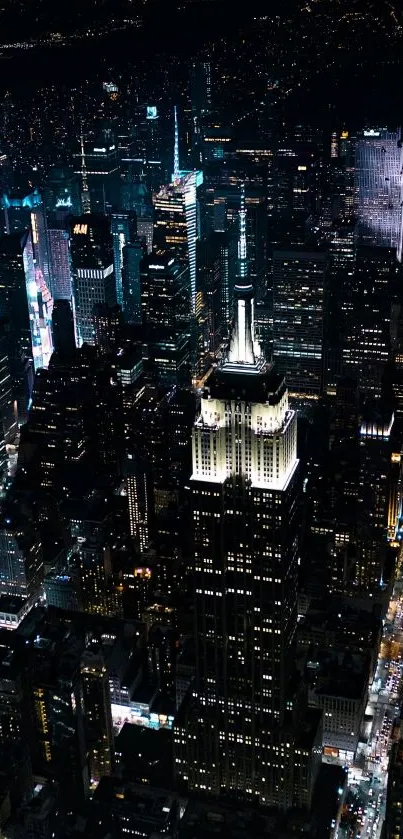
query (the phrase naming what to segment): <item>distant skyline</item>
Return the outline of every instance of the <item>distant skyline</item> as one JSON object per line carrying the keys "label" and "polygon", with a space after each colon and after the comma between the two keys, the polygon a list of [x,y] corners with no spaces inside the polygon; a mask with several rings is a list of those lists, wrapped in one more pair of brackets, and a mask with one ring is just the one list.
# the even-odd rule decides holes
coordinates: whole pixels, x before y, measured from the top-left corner
{"label": "distant skyline", "polygon": [[[68,87],[105,78],[131,77],[139,67],[145,72],[163,72],[175,58],[189,60],[205,49],[213,51],[212,58],[223,62],[221,45],[227,43],[226,63],[233,52],[238,57],[240,45],[251,42],[251,53],[256,36],[267,44],[266,67],[271,65],[274,76],[284,72],[283,59],[289,62],[292,55],[296,63],[295,85],[289,94],[287,108],[290,114],[295,107],[296,116],[302,106],[307,117],[316,121],[352,120],[351,128],[379,119],[398,125],[400,121],[394,90],[397,68],[401,62],[401,34],[399,10],[387,3],[367,4],[355,0],[354,25],[348,12],[352,5],[345,0],[316,2],[308,15],[300,3],[292,1],[275,9],[270,3],[270,15],[261,18],[261,3],[234,8],[225,0],[196,0],[187,3],[173,2],[162,4],[156,0],[137,6],[142,23],[140,29],[131,24],[124,30],[109,31],[108,18],[93,16],[92,28],[101,33],[91,38],[78,38],[63,45],[63,36],[57,44],[30,49],[0,49],[0,91],[18,91],[18,96],[49,84],[62,84]],[[30,17],[20,15],[13,20],[7,12],[8,30],[0,26],[1,38],[8,43],[19,43],[36,32]],[[61,34],[71,31],[65,20],[64,16],[59,20]],[[290,30],[300,34],[290,41]],[[214,57],[214,45],[220,43],[220,48]]]}

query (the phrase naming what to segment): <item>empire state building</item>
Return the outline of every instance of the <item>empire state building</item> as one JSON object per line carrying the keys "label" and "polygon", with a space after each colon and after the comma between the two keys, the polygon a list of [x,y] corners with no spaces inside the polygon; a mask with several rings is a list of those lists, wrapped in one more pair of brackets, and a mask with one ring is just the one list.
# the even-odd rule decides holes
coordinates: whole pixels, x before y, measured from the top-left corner
{"label": "empire state building", "polygon": [[238,280],[235,289],[235,317],[227,358],[210,376],[193,429],[193,470],[191,478],[194,547],[195,627],[197,645],[196,678],[188,702],[179,714],[174,733],[176,782],[189,790],[256,801],[264,806],[309,808],[321,756],[321,718],[317,711],[306,709],[304,688],[295,674],[293,644],[297,619],[298,520],[299,510],[300,472],[297,455],[296,414],[290,409],[285,381],[263,357],[255,334],[253,289],[247,278],[244,199],[241,200]]}

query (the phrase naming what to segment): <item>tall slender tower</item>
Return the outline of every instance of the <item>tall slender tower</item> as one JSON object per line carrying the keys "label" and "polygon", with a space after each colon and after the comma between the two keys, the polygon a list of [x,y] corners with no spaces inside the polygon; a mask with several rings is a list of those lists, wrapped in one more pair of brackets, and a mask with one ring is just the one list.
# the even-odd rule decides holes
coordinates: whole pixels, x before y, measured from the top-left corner
{"label": "tall slender tower", "polygon": [[175,180],[180,177],[179,150],[179,134],[177,112],[177,106],[174,106],[174,164],[173,179]]}
{"label": "tall slender tower", "polygon": [[235,289],[235,319],[227,356],[209,379],[193,429],[191,490],[193,502],[195,605],[197,656],[195,688],[175,727],[175,764],[178,781],[191,790],[203,790],[210,795],[234,795],[268,806],[309,808],[321,750],[320,715],[306,711],[302,687],[293,673],[293,643],[297,618],[298,512],[300,473],[297,452],[296,413],[289,408],[285,379],[264,361],[255,333],[253,289],[247,278],[244,202],[241,202],[238,280]]}
{"label": "tall slender tower", "polygon": [[84,140],[83,134],[81,131],[80,140],[81,170],[82,184],[82,193],[81,197],[82,203],[82,209],[84,214],[89,214],[91,211],[91,206],[87,175],[86,161],[85,157]]}
{"label": "tall slender tower", "polygon": [[245,187],[243,182],[241,188],[241,198],[239,216],[239,231],[238,254],[238,273],[239,279],[246,280],[248,275],[247,253],[246,236],[246,217],[245,194]]}

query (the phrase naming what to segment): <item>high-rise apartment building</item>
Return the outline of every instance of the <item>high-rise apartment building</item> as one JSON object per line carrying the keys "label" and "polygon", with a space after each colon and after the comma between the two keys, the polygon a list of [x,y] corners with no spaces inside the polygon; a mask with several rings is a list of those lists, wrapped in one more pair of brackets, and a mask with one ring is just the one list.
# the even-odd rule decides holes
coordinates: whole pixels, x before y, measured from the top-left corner
{"label": "high-rise apartment building", "polygon": [[273,255],[273,356],[279,369],[286,377],[291,392],[306,397],[317,397],[322,390],[327,267],[327,258],[324,252],[314,252],[303,250],[290,250],[288,251],[275,251]]}
{"label": "high-rise apartment building", "polygon": [[77,334],[80,345],[84,343],[95,344],[94,315],[97,304],[105,304],[112,306],[116,304],[116,294],[113,255],[112,239],[109,222],[105,217],[88,214],[80,217],[73,217],[71,224],[71,250]]}
{"label": "high-rise apartment building", "polygon": [[151,495],[151,479],[149,474],[149,470],[143,460],[138,453],[134,455],[130,453],[127,457],[126,466],[126,485],[128,502],[130,533],[134,543],[141,555],[148,546],[150,541],[150,517]]}
{"label": "high-rise apartment building", "polygon": [[355,161],[355,187],[356,209],[360,237],[363,244],[392,248],[396,248],[398,260],[401,261],[402,255],[403,209],[402,205],[403,191],[403,152],[400,129],[394,133],[384,128],[365,129],[357,139]]}
{"label": "high-rise apartment building", "polygon": [[190,789],[217,795],[231,795],[285,808],[294,805],[309,807],[320,756],[320,715],[305,716],[299,693],[291,688],[293,638],[296,627],[296,596],[298,553],[299,464],[296,451],[296,414],[290,409],[284,377],[263,361],[255,333],[253,289],[241,272],[245,265],[241,234],[240,276],[236,289],[236,319],[226,360],[209,377],[193,432],[193,470],[190,484],[193,513],[196,636],[197,640],[196,678],[191,702],[177,721],[175,732],[175,763],[177,778]]}

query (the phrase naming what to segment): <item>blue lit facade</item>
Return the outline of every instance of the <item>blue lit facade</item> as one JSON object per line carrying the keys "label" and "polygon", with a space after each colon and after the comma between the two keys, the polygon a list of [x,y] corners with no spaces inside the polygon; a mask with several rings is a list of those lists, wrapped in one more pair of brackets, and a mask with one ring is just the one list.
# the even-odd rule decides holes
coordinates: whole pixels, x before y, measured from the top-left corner
{"label": "blue lit facade", "polygon": [[14,232],[18,232],[29,225],[31,212],[42,204],[42,199],[40,194],[36,190],[26,195],[20,195],[6,194],[0,195],[0,206],[2,221],[3,232],[7,234]]}

